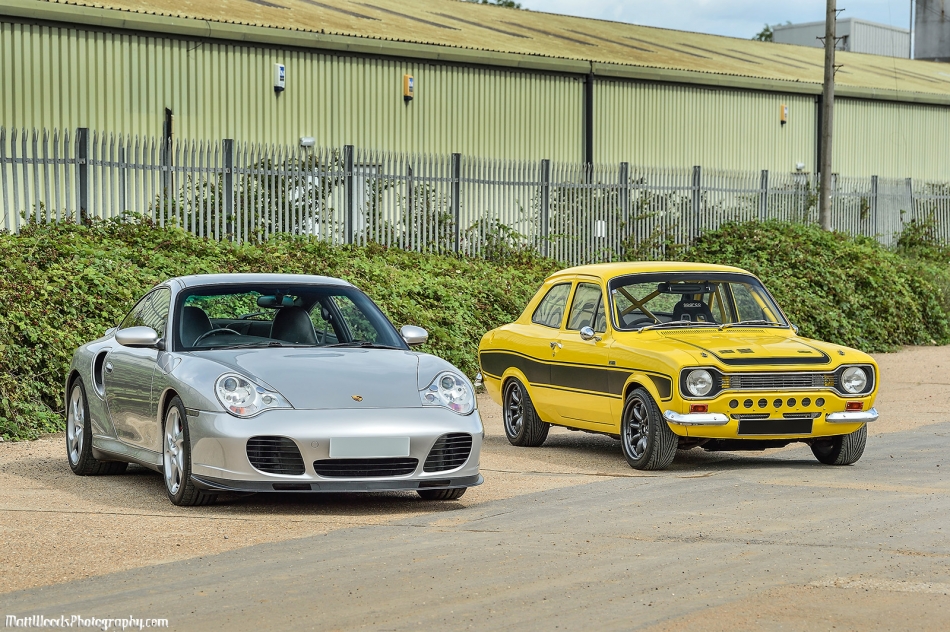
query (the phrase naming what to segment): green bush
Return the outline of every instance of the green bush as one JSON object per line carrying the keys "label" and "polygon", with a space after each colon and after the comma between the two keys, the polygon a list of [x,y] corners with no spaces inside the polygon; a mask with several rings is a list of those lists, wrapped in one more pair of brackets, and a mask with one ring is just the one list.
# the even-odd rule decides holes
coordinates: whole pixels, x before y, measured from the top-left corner
{"label": "green bush", "polygon": [[[891,350],[902,345],[944,343],[950,341],[950,327],[946,288],[950,286],[950,273],[936,261],[915,259],[884,247],[872,239],[823,231],[816,226],[769,221],[726,225],[699,238],[683,258],[690,261],[734,265],[748,270],[761,278],[793,322],[800,326],[802,335],[845,345],[871,352]],[[935,247],[927,244],[927,251]]]}
{"label": "green bush", "polygon": [[6,439],[28,439],[63,429],[62,402],[63,381],[74,349],[115,325],[143,292],[162,280],[179,275],[216,272],[275,272],[321,274],[348,279],[369,294],[397,325],[417,324],[430,330],[430,342],[422,349],[442,356],[473,376],[477,370],[475,349],[483,332],[517,317],[546,275],[558,267],[554,262],[524,256],[501,264],[439,255],[426,255],[377,246],[335,247],[307,238],[280,237],[261,245],[236,246],[199,239],[174,228],[159,228],[141,220],[97,222],[87,226],[71,224],[27,226],[20,235],[0,234],[0,257],[7,271],[0,280],[0,433]]}
{"label": "green bush", "polygon": [[[301,237],[277,237],[263,244],[238,246],[195,238],[176,228],[158,228],[140,218],[84,224],[30,225],[19,235],[0,234],[0,256],[7,272],[0,277],[0,433],[6,439],[27,439],[62,429],[62,388],[73,350],[116,324],[144,290],[167,278],[186,274],[218,272],[277,272],[323,274],[350,280],[374,298],[397,326],[412,322],[430,330],[430,342],[424,349],[448,359],[472,376],[477,371],[475,349],[482,333],[517,316],[546,275],[559,267],[556,262],[536,258],[523,248],[500,252],[500,262],[409,252],[377,246],[339,247]],[[824,232],[813,226],[775,222],[728,224],[699,238],[680,259],[740,266],[760,276],[804,335],[872,351],[890,350],[903,344],[950,343],[950,250],[937,244],[925,222],[910,225],[892,251],[871,240]]]}

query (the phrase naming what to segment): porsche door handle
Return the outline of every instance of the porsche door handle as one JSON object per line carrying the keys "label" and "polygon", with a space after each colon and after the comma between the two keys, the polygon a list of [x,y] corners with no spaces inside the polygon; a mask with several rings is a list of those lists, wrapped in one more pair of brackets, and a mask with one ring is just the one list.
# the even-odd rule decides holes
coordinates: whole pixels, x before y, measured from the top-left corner
{"label": "porsche door handle", "polygon": [[563,344],[561,342],[553,341],[551,342],[550,343],[550,347],[553,351],[555,348],[559,349],[563,348]]}
{"label": "porsche door handle", "polygon": [[113,365],[111,362],[107,362],[104,367],[107,374],[111,374],[113,371]]}

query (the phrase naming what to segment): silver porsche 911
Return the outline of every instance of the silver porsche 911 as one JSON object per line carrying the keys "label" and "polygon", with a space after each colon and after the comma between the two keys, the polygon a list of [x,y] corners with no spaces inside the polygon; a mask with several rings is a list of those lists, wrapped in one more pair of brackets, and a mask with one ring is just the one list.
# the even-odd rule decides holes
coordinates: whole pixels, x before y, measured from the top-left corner
{"label": "silver porsche 911", "polygon": [[319,492],[415,490],[424,500],[458,499],[468,487],[483,483],[478,470],[483,431],[471,383],[460,370],[436,356],[411,351],[409,346],[424,343],[429,335],[420,327],[406,326],[398,332],[373,301],[351,284],[329,277],[269,274],[226,274],[179,277],[158,285],[141,298],[116,329],[76,350],[66,382],[67,454],[72,471],[80,475],[121,473],[131,461],[163,473],[168,498],[176,505],[203,505],[222,492]]}

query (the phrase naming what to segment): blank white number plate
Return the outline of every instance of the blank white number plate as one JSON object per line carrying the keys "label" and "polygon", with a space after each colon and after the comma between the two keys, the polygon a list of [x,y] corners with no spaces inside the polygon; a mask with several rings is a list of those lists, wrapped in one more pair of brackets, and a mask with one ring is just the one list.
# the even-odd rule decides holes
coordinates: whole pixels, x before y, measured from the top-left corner
{"label": "blank white number plate", "polygon": [[330,439],[329,457],[334,458],[370,458],[401,457],[410,456],[410,442],[409,437],[338,437]]}

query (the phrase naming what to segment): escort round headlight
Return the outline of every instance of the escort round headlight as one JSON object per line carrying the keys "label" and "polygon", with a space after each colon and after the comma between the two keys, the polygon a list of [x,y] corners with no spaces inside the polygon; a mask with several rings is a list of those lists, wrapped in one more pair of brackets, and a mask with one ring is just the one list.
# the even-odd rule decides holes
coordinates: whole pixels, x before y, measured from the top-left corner
{"label": "escort round headlight", "polygon": [[218,378],[215,384],[215,392],[218,399],[228,412],[238,417],[251,417],[269,408],[291,408],[290,404],[278,393],[267,390],[236,374],[224,374]]}
{"label": "escort round headlight", "polygon": [[691,395],[698,397],[703,397],[710,393],[713,387],[713,379],[709,371],[702,369],[692,370],[687,376],[686,381],[687,388]]}
{"label": "escort round headlight", "polygon": [[462,415],[467,415],[475,409],[475,394],[464,378],[451,372],[443,372],[436,376],[429,386],[420,391],[421,403],[425,406],[442,406]]}
{"label": "escort round headlight", "polygon": [[868,380],[865,370],[859,367],[849,367],[842,372],[841,377],[841,385],[844,391],[848,393],[855,394],[862,393],[867,386]]}

